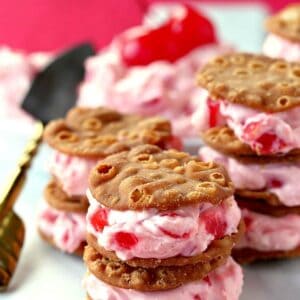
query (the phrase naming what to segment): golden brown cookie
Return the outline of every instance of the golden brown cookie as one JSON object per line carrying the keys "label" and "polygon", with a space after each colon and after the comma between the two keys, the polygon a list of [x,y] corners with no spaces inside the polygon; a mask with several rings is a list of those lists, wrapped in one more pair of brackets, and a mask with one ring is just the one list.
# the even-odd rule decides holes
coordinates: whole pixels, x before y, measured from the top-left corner
{"label": "golden brown cookie", "polygon": [[233,185],[228,176],[224,168],[212,162],[202,162],[198,157],[192,156],[186,153],[173,150],[168,150],[164,151],[157,146],[149,145],[141,145],[129,151],[110,156],[98,162],[95,168],[91,171],[89,179],[89,187],[92,194],[95,199],[105,206],[117,210],[140,210],[154,208],[161,210],[173,210],[183,206],[191,205],[203,202],[209,202],[216,205],[233,194]]}
{"label": "golden brown cookie", "polygon": [[272,113],[284,111],[300,105],[300,63],[292,63],[279,59],[275,59],[260,55],[241,53],[235,53],[222,56],[216,58],[205,66],[198,75],[198,84],[209,91],[210,97],[214,100],[226,100],[230,102],[240,104],[261,111]]}
{"label": "golden brown cookie", "polygon": [[[219,257],[229,256],[234,245],[238,242],[240,238],[244,233],[244,223],[240,223],[239,230],[237,233],[230,236],[226,236],[222,239],[214,240],[204,252],[198,255],[190,257],[179,256],[163,259],[154,259],[132,258],[125,263],[132,267],[155,268],[162,266],[181,266],[199,263],[201,262],[203,263],[208,262]],[[87,234],[87,241],[89,245],[93,247],[96,251],[107,258],[112,261],[119,261],[118,257],[116,256],[115,252],[106,250],[98,244],[96,239],[92,234]]]}
{"label": "golden brown cookie", "polygon": [[213,270],[226,262],[227,256],[218,258],[209,262],[195,264],[178,267],[179,266],[159,267],[150,269],[139,267],[132,267],[121,261],[112,261],[99,253],[92,247],[89,245],[85,247],[84,254],[84,260],[90,272],[94,274],[99,280],[116,287],[130,289],[147,292],[156,291],[161,291],[175,288],[190,281],[200,280]]}
{"label": "golden brown cookie", "polygon": [[270,200],[263,198],[256,198],[258,199],[252,198],[242,197],[238,195],[236,195],[236,199],[238,203],[238,204],[241,208],[245,208],[249,210],[268,215],[275,217],[282,217],[291,214],[300,214],[300,206],[290,207],[285,206],[281,204],[282,205],[274,205],[269,203]]}
{"label": "golden brown cookie", "polygon": [[162,147],[169,141],[172,135],[170,122],[165,119],[158,117],[152,117],[146,118],[133,115],[122,115],[112,110],[103,107],[95,108],[79,108],[77,107],[70,110],[65,119],[61,119],[50,122],[47,126],[44,133],[44,141],[57,150],[66,154],[92,158],[101,158],[111,154],[130,149],[135,146],[146,143],[158,145]]}
{"label": "golden brown cookie", "polygon": [[249,146],[238,139],[235,135],[232,129],[227,126],[222,126],[218,127],[214,127],[208,130],[201,134],[201,137],[205,144],[218,151],[227,155],[231,156],[240,161],[244,163],[269,163],[276,162],[274,163],[283,162],[296,162],[300,161],[300,149],[295,149],[291,150],[288,154],[284,155],[280,155],[268,154],[262,155],[257,153],[253,150]]}
{"label": "golden brown cookie", "polygon": [[44,197],[48,204],[52,207],[58,210],[70,212],[81,213],[86,213],[88,208],[88,200],[86,196],[68,196],[61,188],[57,182],[57,181],[53,180],[48,183],[44,190]]}
{"label": "golden brown cookie", "polygon": [[[39,234],[42,239],[53,247],[60,251],[62,250],[58,247],[56,245],[53,239],[45,234],[39,229],[38,230]],[[82,242],[78,248],[71,254],[73,254],[77,256],[82,257],[83,255],[84,249],[86,245],[86,242]]]}
{"label": "golden brown cookie", "polygon": [[256,261],[269,260],[288,258],[291,258],[300,257],[300,247],[297,248],[292,250],[286,251],[270,251],[264,252],[249,248],[235,249],[233,249],[233,251],[232,255],[236,261],[242,264],[251,263]]}
{"label": "golden brown cookie", "polygon": [[293,4],[289,5],[275,15],[272,16],[267,19],[265,25],[267,30],[277,35],[293,42],[300,43],[300,4]]}

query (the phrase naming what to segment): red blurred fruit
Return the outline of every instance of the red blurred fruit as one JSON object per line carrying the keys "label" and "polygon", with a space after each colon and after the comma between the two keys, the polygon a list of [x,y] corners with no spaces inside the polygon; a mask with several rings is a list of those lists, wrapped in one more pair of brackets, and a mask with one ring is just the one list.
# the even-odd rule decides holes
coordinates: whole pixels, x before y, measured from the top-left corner
{"label": "red blurred fruit", "polygon": [[91,223],[93,227],[94,227],[97,232],[102,232],[103,228],[107,225],[108,225],[108,223],[107,219],[108,215],[107,210],[100,208],[92,215],[91,219]]}
{"label": "red blurred fruit", "polygon": [[136,236],[134,234],[126,232],[117,232],[115,235],[115,239],[119,246],[125,249],[130,249],[135,246],[138,242],[138,240]]}

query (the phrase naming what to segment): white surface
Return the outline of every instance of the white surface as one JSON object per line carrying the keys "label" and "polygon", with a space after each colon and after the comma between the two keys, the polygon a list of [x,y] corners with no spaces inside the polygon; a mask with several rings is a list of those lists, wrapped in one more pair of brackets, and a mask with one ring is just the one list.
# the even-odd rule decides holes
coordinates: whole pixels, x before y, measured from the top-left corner
{"label": "white surface", "polygon": [[[85,299],[85,294],[81,286],[81,280],[85,270],[83,263],[79,258],[66,255],[58,252],[41,241],[36,233],[36,210],[42,195],[42,190],[49,177],[44,168],[49,153],[44,146],[36,158],[28,175],[28,180],[23,192],[16,206],[16,210],[26,223],[26,241],[15,276],[7,293],[0,295],[0,299],[11,300],[74,300]],[[300,299],[300,259],[256,264],[245,268],[245,282],[243,294],[240,300],[295,300]],[[260,30],[265,11],[253,6],[234,9],[227,7],[221,7],[209,8],[209,12],[215,19],[220,26],[223,36],[239,45],[243,49],[258,51],[263,37],[263,32]],[[0,187],[8,173],[13,167],[21,151],[26,139],[24,134],[18,134],[18,129],[14,126],[7,127],[0,124]],[[192,150],[195,154],[195,146]],[[14,132],[10,134],[12,128]]]}

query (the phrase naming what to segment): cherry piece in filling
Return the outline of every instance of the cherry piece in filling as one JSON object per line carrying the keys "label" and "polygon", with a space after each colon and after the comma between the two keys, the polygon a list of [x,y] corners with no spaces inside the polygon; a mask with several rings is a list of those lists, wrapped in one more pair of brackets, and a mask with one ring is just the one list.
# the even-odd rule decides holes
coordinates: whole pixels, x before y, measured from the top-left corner
{"label": "cherry piece in filling", "polygon": [[190,234],[189,232],[188,234],[188,232],[181,235],[174,233],[165,229],[161,227],[159,229],[166,235],[167,235],[175,239],[181,239],[179,238],[183,239],[181,238],[185,239],[189,238]]}
{"label": "cherry piece in filling", "polygon": [[227,225],[226,221],[218,214],[214,211],[209,211],[209,210],[200,215],[200,219],[205,222],[205,227],[208,233],[212,234],[216,239],[222,238],[225,234],[226,229]]}
{"label": "cherry piece in filling", "polygon": [[135,246],[138,242],[138,241],[137,237],[133,234],[128,232],[117,232],[115,235],[115,239],[119,246],[125,249],[130,249]]}
{"label": "cherry piece in filling", "polygon": [[283,186],[283,184],[280,180],[276,178],[272,178],[269,182],[268,185],[272,188],[279,188]]}
{"label": "cherry piece in filling", "polygon": [[282,140],[275,134],[271,132],[266,132],[261,135],[257,138],[255,139],[257,131],[259,130],[260,124],[259,122],[253,122],[246,126],[244,130],[244,137],[248,140],[253,140],[254,138],[254,149],[261,154],[267,154],[279,152],[286,146],[285,142]]}
{"label": "cherry piece in filling", "polygon": [[94,227],[97,232],[102,232],[103,228],[107,225],[108,225],[108,221],[107,220],[108,214],[106,209],[100,208],[92,215],[91,219],[91,223],[93,227]]}
{"label": "cherry piece in filling", "polygon": [[188,5],[183,5],[180,10],[175,10],[168,21],[158,28],[152,29],[142,29],[138,32],[120,36],[119,43],[120,52],[123,60],[128,66],[145,65],[158,60],[167,60],[165,61],[173,62],[185,55],[192,50],[199,46],[212,43],[216,43],[216,37],[214,27],[210,20],[209,20],[200,13]]}
{"label": "cherry piece in filling", "polygon": [[211,128],[217,126],[218,124],[219,109],[220,105],[219,102],[215,101],[209,99],[207,102],[208,107],[209,111],[209,127]]}

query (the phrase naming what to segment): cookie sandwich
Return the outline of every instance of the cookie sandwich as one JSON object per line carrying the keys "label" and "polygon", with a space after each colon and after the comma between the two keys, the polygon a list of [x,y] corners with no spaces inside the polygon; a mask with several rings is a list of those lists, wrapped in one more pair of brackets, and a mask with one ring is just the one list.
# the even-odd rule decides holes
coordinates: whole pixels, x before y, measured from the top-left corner
{"label": "cookie sandwich", "polygon": [[[300,256],[300,198],[298,192],[300,173],[299,149],[300,135],[300,120],[298,116],[300,112],[300,77],[298,76],[299,64],[257,55],[239,53],[232,55],[220,57],[208,64],[198,76],[198,82],[207,96],[203,98],[202,111],[198,111],[194,121],[199,120],[201,135],[206,145],[200,149],[200,157],[205,161],[213,160],[225,166],[235,186],[235,197],[241,209],[246,228],[244,236],[234,249],[234,256],[241,262],[250,262],[256,260]],[[207,113],[206,123],[198,117]]]}
{"label": "cookie sandwich", "polygon": [[240,268],[230,257],[231,251],[239,237],[241,230],[241,213],[234,199],[232,183],[223,168],[212,162],[204,163],[198,158],[176,150],[165,150],[153,145],[141,145],[130,150],[110,156],[99,162],[90,174],[87,196],[90,204],[87,215],[87,239],[88,245],[85,249],[84,258],[88,270],[84,280],[84,286],[90,299],[154,299],[177,299],[179,294],[182,299],[238,299],[241,291],[242,283],[242,273]]}
{"label": "cookie sandwich", "polygon": [[157,145],[162,148],[181,147],[180,140],[172,135],[170,123],[164,119],[158,117],[144,118],[133,115],[123,115],[107,108],[74,108],[70,110],[65,118],[53,121],[45,128],[44,141],[52,148],[52,153],[48,163],[50,173],[52,177],[44,192],[44,200],[39,215],[38,228],[41,235],[47,241],[63,251],[70,253],[82,253],[86,238],[86,227],[85,216],[88,206],[86,195],[89,173],[93,166],[100,160],[111,154],[131,149],[134,146],[146,143]]}
{"label": "cookie sandwich", "polygon": [[275,15],[269,17],[266,21],[265,26],[268,33],[265,41],[263,45],[263,53],[268,56],[275,58],[281,58],[285,59],[289,61],[300,61],[300,4],[291,4],[286,7],[281,11]]}

